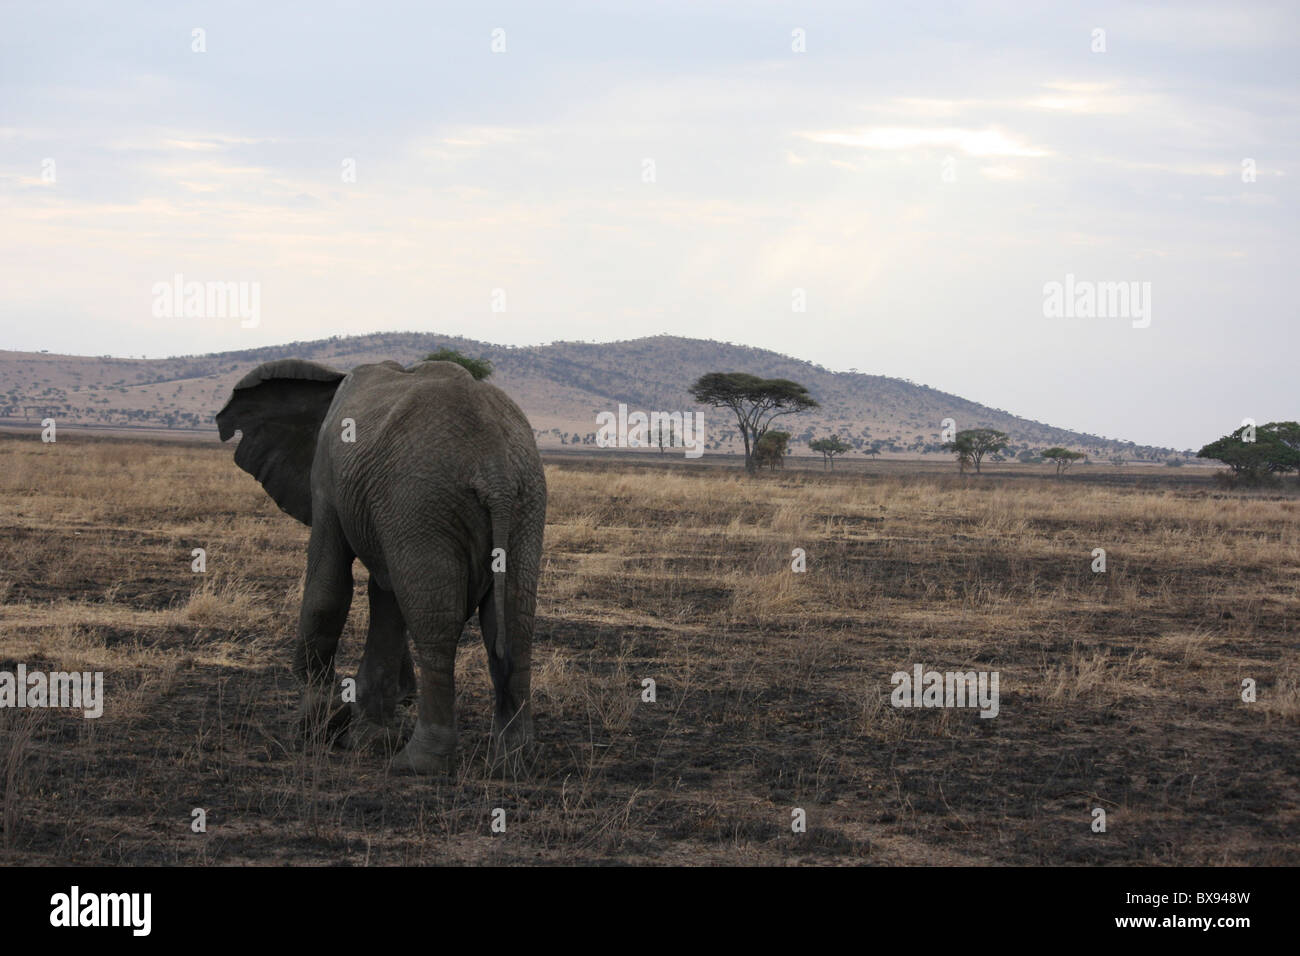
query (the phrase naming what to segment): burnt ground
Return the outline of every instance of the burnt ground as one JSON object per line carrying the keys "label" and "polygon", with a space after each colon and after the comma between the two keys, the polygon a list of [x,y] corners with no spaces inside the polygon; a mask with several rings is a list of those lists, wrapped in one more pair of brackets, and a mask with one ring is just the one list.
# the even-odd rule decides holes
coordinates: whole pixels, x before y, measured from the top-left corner
{"label": "burnt ground", "polygon": [[[103,442],[46,449],[4,440],[0,552],[0,668],[103,669],[107,710],[97,721],[59,710],[0,710],[0,861],[31,863],[188,864],[631,863],[660,864],[1294,864],[1300,861],[1300,739],[1296,503],[1287,493],[1229,495],[1179,484],[1142,488],[1032,478],[788,474],[748,480],[732,473],[570,463],[550,466],[551,510],[533,667],[538,748],[524,774],[505,779],[488,768],[489,686],[477,627],[467,626],[457,667],[461,763],[447,779],[390,774],[383,759],[300,739],[297,686],[287,670],[307,531],[277,511],[219,447]],[[996,670],[1001,674],[1000,715],[984,720],[973,710],[892,708],[890,675],[918,663],[940,670]],[[365,575],[362,570],[338,669],[354,672],[365,630]],[[1088,569],[1093,546],[1107,547],[1111,567],[1101,576]],[[808,550],[809,573],[789,573],[791,547]],[[208,548],[208,572],[190,571],[190,548]],[[1258,701],[1241,701],[1241,679],[1257,681]],[[807,832],[791,832],[792,809],[806,811]],[[207,833],[191,832],[194,809],[206,810]],[[1092,832],[1093,809],[1106,810],[1107,832]],[[656,702],[641,700],[643,678],[655,680]],[[506,832],[491,831],[495,809],[505,810]]]}

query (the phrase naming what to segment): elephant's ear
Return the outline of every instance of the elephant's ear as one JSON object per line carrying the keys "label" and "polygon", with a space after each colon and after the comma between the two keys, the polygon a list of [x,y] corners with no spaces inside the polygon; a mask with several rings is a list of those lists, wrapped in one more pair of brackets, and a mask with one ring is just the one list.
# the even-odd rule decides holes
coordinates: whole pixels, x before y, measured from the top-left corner
{"label": "elephant's ear", "polygon": [[235,451],[235,464],[256,478],[280,508],[303,523],[311,525],[311,472],[318,434],[344,373],[315,363],[293,359],[264,363],[237,382],[226,405],[215,416],[222,442],[230,439],[238,429],[243,436]]}

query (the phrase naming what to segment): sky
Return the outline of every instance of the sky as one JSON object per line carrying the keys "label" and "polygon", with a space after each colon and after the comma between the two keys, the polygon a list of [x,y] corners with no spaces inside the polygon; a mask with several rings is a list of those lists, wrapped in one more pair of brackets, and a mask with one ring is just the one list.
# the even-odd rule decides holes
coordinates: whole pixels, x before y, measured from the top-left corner
{"label": "sky", "polygon": [[[430,331],[512,345],[683,335],[767,348],[829,367],[902,377],[1053,425],[1151,444],[1196,448],[1252,420],[1300,420],[1294,370],[1297,163],[1300,147],[1300,4],[1152,4],[644,2],[602,3],[0,3],[0,349],[164,357],[385,330]],[[178,275],[183,283],[238,283],[257,298],[256,320],[167,304],[162,297]],[[1119,282],[1133,294],[1126,307],[1090,314],[1084,296]],[[1072,309],[1052,310],[1050,291],[1069,282]]]}

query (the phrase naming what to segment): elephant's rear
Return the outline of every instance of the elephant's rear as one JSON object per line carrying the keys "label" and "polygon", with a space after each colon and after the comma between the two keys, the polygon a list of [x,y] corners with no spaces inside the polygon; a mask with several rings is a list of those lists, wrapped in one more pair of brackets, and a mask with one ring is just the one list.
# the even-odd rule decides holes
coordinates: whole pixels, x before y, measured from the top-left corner
{"label": "elephant's rear", "polygon": [[[447,686],[431,700],[450,700],[455,647],[465,620],[478,611],[495,691],[494,736],[506,754],[518,753],[533,737],[530,697],[531,651],[546,505],[545,475],[530,425],[515,404],[499,389],[452,372],[421,375],[417,370],[394,401],[381,439],[390,447],[392,480],[374,497],[376,507],[403,517],[386,520],[383,549],[426,683]],[[455,728],[437,709],[422,712],[415,736],[394,763],[422,770],[425,760],[439,761]]]}
{"label": "elephant's rear", "polygon": [[[414,485],[424,491],[423,503],[434,510],[432,518],[459,518],[472,527],[470,537],[477,545],[467,557],[485,564],[495,546],[504,548],[509,559],[520,546],[540,553],[546,503],[546,488],[544,471],[531,426],[517,405],[500,388],[476,381],[456,365],[451,366],[462,375],[421,374],[418,366],[408,392],[393,408],[393,431],[415,438],[418,449],[404,448],[401,453],[411,468],[394,488],[399,498]],[[479,537],[489,540],[502,537],[485,550]]]}
{"label": "elephant's rear", "polygon": [[355,370],[331,413],[340,429],[345,418],[356,422],[354,443],[334,445],[331,467],[338,496],[352,514],[358,554],[378,548],[377,558],[389,566],[404,552],[437,546],[459,551],[463,561],[484,568],[491,551],[493,508],[523,525],[544,522],[545,478],[531,428],[520,409],[498,388],[475,380],[463,369],[451,363],[429,362],[408,371],[394,365],[368,366]]}
{"label": "elephant's rear", "polygon": [[334,651],[351,603],[353,558],[360,558],[371,572],[371,627],[364,664],[366,693],[381,703],[397,695],[400,654],[370,650],[392,637],[403,646],[405,633],[413,640],[420,669],[420,707],[415,732],[393,765],[421,771],[445,769],[455,750],[454,661],[464,621],[477,609],[488,645],[496,698],[495,729],[508,750],[530,739],[529,681],[533,625],[546,505],[545,477],[530,425],[508,396],[451,363],[427,362],[408,370],[392,362],[359,367],[348,375],[298,359],[263,364],[239,381],[217,418],[222,440],[243,432],[235,461],[258,480],[281,508],[311,528],[296,668],[313,689],[332,680]]}

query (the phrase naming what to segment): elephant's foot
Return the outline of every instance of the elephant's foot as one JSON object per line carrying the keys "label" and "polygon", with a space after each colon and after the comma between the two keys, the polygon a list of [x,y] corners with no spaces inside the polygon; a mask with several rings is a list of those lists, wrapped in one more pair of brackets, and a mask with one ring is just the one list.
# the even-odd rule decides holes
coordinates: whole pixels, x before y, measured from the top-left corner
{"label": "elephant's foot", "polygon": [[326,733],[331,740],[336,741],[345,736],[353,718],[352,709],[349,705],[344,705],[336,710],[331,716],[326,727]]}
{"label": "elephant's foot", "polygon": [[455,766],[456,733],[454,729],[429,727],[417,723],[415,731],[405,747],[393,757],[390,765],[393,770],[421,774],[444,774],[452,772]]}
{"label": "elephant's foot", "polygon": [[333,734],[334,718],[328,719],[331,695],[327,689],[310,685],[304,691],[300,709],[299,726],[300,735],[305,739],[314,739],[324,732]]}
{"label": "elephant's foot", "polygon": [[455,755],[439,755],[419,750],[413,750],[409,744],[395,755],[390,763],[391,770],[424,775],[446,775],[452,772]]}
{"label": "elephant's foot", "polygon": [[400,732],[397,728],[385,725],[360,714],[353,713],[351,708],[344,708],[348,713],[343,727],[335,739],[338,746],[348,750],[390,755],[401,748]]}

